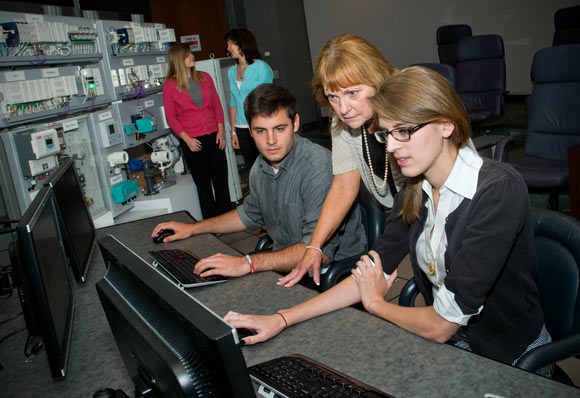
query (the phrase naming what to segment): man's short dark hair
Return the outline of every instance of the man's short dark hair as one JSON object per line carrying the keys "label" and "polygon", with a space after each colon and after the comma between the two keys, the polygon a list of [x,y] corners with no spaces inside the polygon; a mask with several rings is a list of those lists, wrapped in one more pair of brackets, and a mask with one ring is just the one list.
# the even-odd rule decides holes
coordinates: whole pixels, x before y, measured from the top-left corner
{"label": "man's short dark hair", "polygon": [[253,90],[247,97],[244,102],[244,110],[247,122],[251,126],[253,118],[257,116],[268,117],[276,113],[281,109],[286,110],[288,116],[293,122],[298,111],[298,107],[296,98],[292,92],[286,87],[274,84],[262,84]]}

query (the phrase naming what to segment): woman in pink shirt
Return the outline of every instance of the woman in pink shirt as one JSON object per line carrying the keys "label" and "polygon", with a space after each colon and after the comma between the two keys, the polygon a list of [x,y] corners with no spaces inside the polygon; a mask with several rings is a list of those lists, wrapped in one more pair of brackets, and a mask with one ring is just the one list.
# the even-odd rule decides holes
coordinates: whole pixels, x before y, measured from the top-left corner
{"label": "woman in pink shirt", "polygon": [[191,172],[192,177],[197,187],[203,218],[209,218],[224,213],[231,208],[228,187],[227,162],[224,150],[225,146],[224,117],[222,106],[213,82],[209,74],[196,70],[194,56],[187,45],[180,43],[175,43],[171,48],[168,55],[169,63],[168,75],[163,88],[163,96],[166,119],[174,133],[179,137],[183,155]]}

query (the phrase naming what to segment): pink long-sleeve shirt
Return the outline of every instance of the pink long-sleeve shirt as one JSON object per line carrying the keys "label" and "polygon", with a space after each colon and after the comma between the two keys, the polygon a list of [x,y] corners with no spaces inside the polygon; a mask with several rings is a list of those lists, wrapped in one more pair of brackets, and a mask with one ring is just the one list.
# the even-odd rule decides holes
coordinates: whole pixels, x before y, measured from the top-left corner
{"label": "pink long-sleeve shirt", "polygon": [[191,137],[197,137],[217,132],[219,123],[224,124],[224,118],[223,109],[212,79],[208,73],[201,72],[205,78],[204,82],[199,81],[202,93],[203,101],[201,108],[194,103],[186,89],[179,91],[178,92],[175,79],[167,79],[163,88],[163,98],[166,120],[173,131],[178,137],[184,130]]}

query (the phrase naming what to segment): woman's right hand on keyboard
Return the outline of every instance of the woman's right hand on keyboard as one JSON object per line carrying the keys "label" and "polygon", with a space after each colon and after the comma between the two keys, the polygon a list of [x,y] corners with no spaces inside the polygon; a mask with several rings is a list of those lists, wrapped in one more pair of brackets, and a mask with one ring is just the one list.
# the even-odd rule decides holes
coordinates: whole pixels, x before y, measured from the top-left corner
{"label": "woman's right hand on keyboard", "polygon": [[278,314],[267,316],[250,315],[242,314],[230,310],[225,316],[224,319],[233,326],[237,328],[244,328],[256,331],[255,335],[246,337],[242,339],[246,345],[251,345],[269,340],[270,339],[280,333],[286,326],[285,322],[282,317]]}

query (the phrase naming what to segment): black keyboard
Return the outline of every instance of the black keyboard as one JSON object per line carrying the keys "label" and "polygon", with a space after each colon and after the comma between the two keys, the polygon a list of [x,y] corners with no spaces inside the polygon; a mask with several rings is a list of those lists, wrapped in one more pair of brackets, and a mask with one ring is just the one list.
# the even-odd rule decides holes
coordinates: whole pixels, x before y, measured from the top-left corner
{"label": "black keyboard", "polygon": [[378,398],[393,397],[349,376],[343,374],[325,365],[319,363],[307,357],[297,354],[293,354],[274,359],[251,367],[249,369],[251,377],[260,384],[264,385],[278,394],[289,398],[300,397],[329,397],[338,398],[345,397]]}
{"label": "black keyboard", "polygon": [[207,277],[201,277],[193,272],[194,267],[200,259],[188,251],[181,249],[171,249],[169,250],[164,250],[150,251],[149,254],[156,262],[160,266],[169,274],[185,287],[218,283],[226,281],[223,276],[215,275]]}

